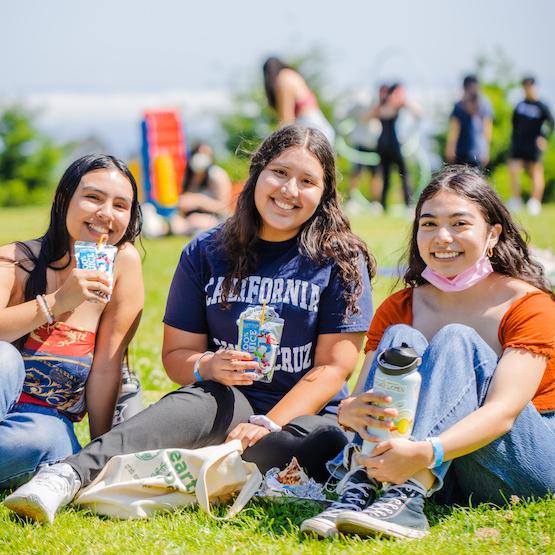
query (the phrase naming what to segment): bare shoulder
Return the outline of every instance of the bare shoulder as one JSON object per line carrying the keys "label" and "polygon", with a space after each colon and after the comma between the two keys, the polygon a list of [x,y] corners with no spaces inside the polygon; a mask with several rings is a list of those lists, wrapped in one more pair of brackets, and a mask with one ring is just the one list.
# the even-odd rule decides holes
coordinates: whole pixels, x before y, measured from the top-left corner
{"label": "bare shoulder", "polygon": [[6,245],[0,246],[0,259],[1,267],[5,270],[11,271],[15,276],[17,281],[25,280],[29,271],[33,270],[35,258],[38,257],[40,250],[40,240],[32,240],[30,241],[10,243]]}
{"label": "bare shoulder", "polygon": [[0,246],[0,286],[2,289],[2,295],[0,295],[1,300],[5,302],[4,307],[11,295],[13,287],[17,280],[16,277],[18,273],[16,264],[17,259],[16,250],[16,245],[13,243],[6,245]]}
{"label": "bare shoulder", "polygon": [[516,299],[528,293],[541,291],[538,288],[520,279],[501,275],[498,275],[496,285],[500,291],[504,290],[509,295]]}
{"label": "bare shoulder", "polygon": [[297,85],[300,81],[304,81],[302,77],[294,70],[289,68],[285,68],[281,70],[276,78],[276,83],[278,86],[283,85],[285,86],[290,85]]}
{"label": "bare shoulder", "polygon": [[209,176],[211,179],[220,181],[224,180],[229,181],[229,177],[226,171],[221,167],[217,165],[212,165],[209,169]]}
{"label": "bare shoulder", "polygon": [[34,256],[38,256],[40,249],[40,240],[33,240],[11,243],[0,246],[0,256],[18,262],[29,257],[29,250]]}
{"label": "bare shoulder", "polygon": [[28,276],[28,272],[32,269],[33,263],[30,259],[30,254],[34,255],[38,254],[41,244],[37,241],[31,241],[26,243],[12,243],[0,246],[0,305],[5,306],[22,302],[24,285]]}
{"label": "bare shoulder", "polygon": [[0,246],[0,258],[5,262],[11,261],[16,262],[17,260],[16,254],[17,246],[14,242],[9,244]]}
{"label": "bare shoulder", "polygon": [[129,243],[124,243],[118,250],[116,267],[120,269],[131,269],[136,268],[141,266],[141,257],[137,249],[133,244]]}
{"label": "bare shoulder", "polygon": [[130,243],[126,243],[119,247],[118,253],[115,261],[114,270],[114,278],[115,284],[120,283],[127,283],[125,284],[140,282],[142,279],[142,262],[140,254],[134,245]]}
{"label": "bare shoulder", "polygon": [[141,308],[144,302],[144,287],[141,256],[135,246],[130,243],[127,243],[119,247],[114,267],[114,283],[112,297],[112,302],[108,303],[105,311],[109,312],[121,310],[122,303],[124,306],[124,311],[133,310],[138,307]]}

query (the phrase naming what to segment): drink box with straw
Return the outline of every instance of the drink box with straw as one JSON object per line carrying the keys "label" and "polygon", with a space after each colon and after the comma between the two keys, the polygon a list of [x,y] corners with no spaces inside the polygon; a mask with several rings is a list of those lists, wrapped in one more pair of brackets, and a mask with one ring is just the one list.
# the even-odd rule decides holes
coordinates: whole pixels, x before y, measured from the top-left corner
{"label": "drink box with straw", "polygon": [[265,302],[262,306],[251,306],[241,313],[237,321],[238,327],[238,346],[239,350],[250,353],[256,361],[260,363],[260,368],[254,371],[256,375],[256,381],[268,383],[272,381],[275,363],[281,339],[284,322],[273,307],[268,307]]}
{"label": "drink box with straw", "polygon": [[115,257],[117,253],[117,247],[106,244],[107,235],[102,235],[98,243],[80,241],[76,241],[74,248],[76,263],[76,267],[82,269],[104,271],[112,281],[113,276],[113,269]]}

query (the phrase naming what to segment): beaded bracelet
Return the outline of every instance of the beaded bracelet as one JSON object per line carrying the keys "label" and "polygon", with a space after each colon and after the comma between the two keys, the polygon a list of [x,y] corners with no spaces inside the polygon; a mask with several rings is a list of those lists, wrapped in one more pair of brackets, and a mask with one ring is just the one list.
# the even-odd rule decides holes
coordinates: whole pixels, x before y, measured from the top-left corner
{"label": "beaded bracelet", "polygon": [[40,310],[46,318],[48,324],[54,324],[54,316],[45,296],[40,294],[36,296],[36,301],[38,306]]}

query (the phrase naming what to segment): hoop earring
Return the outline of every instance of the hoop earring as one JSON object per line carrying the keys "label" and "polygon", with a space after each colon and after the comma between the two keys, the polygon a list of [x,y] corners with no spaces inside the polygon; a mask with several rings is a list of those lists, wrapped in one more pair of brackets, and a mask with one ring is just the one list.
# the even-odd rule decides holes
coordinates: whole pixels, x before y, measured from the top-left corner
{"label": "hoop earring", "polygon": [[493,255],[493,247],[490,246],[487,250],[487,251],[486,255],[487,253],[488,258],[491,258]]}

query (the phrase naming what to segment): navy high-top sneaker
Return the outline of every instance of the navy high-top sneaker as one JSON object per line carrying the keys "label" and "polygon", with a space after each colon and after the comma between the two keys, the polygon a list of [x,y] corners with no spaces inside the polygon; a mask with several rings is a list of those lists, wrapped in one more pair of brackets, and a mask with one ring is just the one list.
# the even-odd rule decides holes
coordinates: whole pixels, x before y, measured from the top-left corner
{"label": "navy high-top sneaker", "polygon": [[337,533],[335,522],[336,518],[339,513],[347,511],[351,512],[360,511],[363,509],[376,498],[377,483],[370,479],[364,469],[358,468],[348,473],[338,484],[336,490],[340,497],[335,501],[323,512],[302,522],[300,529],[304,533],[313,533],[323,538],[331,537]]}
{"label": "navy high-top sneaker", "polygon": [[386,488],[382,496],[362,511],[347,510],[337,514],[335,523],[337,530],[343,533],[351,533],[363,536],[376,536],[383,535],[387,537],[406,538],[420,538],[429,534],[429,524],[423,511],[426,492],[421,483],[411,480],[401,485],[392,485]]}

